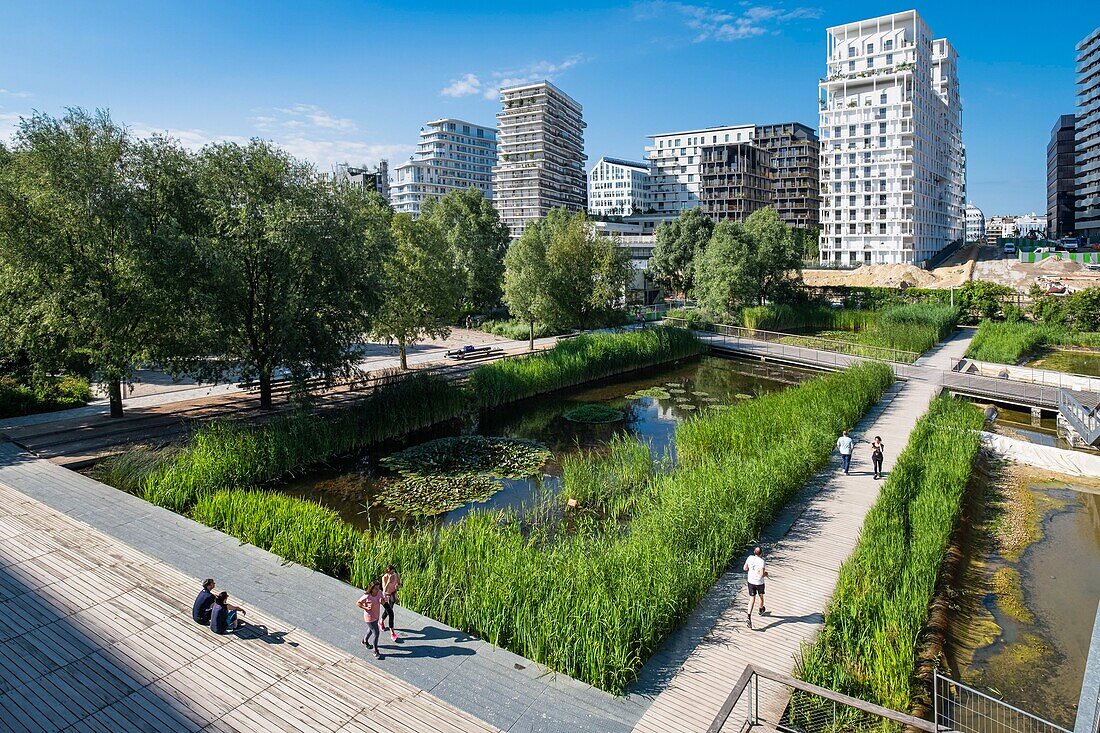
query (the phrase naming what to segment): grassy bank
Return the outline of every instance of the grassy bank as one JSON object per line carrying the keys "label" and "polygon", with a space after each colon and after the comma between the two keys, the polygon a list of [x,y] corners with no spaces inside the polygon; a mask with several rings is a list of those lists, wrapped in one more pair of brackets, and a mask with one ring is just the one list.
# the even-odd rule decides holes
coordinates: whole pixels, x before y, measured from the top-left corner
{"label": "grassy bank", "polygon": [[1100,348],[1100,332],[1082,332],[1070,330],[1064,326],[1026,322],[998,322],[986,320],[981,323],[966,353],[966,357],[982,361],[1006,364],[1017,364],[1023,359],[1051,346],[1071,346]]}
{"label": "grassy bank", "polygon": [[484,365],[471,374],[468,386],[475,404],[484,408],[493,407],[535,395],[573,386],[585,382],[701,353],[704,347],[693,334],[686,330],[669,328],[649,328],[643,330],[620,333],[593,333],[560,342],[552,349],[527,358],[507,359]]}
{"label": "grassy bank", "polygon": [[80,377],[64,376],[66,377],[43,377],[30,384],[23,384],[6,377],[0,377],[0,418],[14,417],[66,409],[82,406],[92,399],[91,391],[88,380]]}
{"label": "grassy bank", "polygon": [[680,463],[673,472],[653,474],[646,450],[624,443],[609,454],[569,463],[563,497],[577,498],[584,521],[561,524],[496,513],[475,513],[436,532],[414,531],[373,536],[368,552],[356,556],[352,577],[355,583],[378,574],[385,563],[394,562],[405,574],[405,601],[411,608],[609,691],[622,692],[667,634],[677,627],[728,565],[830,456],[837,432],[853,425],[893,379],[886,365],[867,364],[725,410],[708,412],[679,426],[675,437]]}
{"label": "grassy bank", "polygon": [[980,410],[964,401],[940,396],[916,426],[876,502],[865,519],[858,544],[852,556],[842,566],[833,598],[826,613],[825,625],[814,645],[804,648],[798,674],[803,680],[898,710],[909,711],[914,693],[912,688],[918,640],[925,623],[950,535],[959,517],[966,486],[979,445],[978,434],[984,419]]}

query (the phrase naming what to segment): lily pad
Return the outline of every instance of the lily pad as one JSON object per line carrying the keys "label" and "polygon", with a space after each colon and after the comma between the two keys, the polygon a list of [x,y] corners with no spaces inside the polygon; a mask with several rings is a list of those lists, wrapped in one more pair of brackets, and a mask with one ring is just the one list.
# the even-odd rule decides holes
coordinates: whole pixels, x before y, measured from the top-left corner
{"label": "lily pad", "polygon": [[646,397],[657,399],[670,399],[672,395],[669,391],[660,387],[652,387],[650,388],[642,389],[626,396],[626,399],[640,399]]}
{"label": "lily pad", "polygon": [[677,408],[682,410],[686,410],[688,411],[697,409],[695,405],[690,403],[677,403]]}

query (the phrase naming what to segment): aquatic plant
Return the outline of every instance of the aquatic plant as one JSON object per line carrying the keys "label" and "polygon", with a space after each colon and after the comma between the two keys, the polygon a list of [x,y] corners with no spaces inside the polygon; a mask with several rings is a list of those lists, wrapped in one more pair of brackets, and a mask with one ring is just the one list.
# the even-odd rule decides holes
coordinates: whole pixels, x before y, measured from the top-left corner
{"label": "aquatic plant", "polygon": [[571,409],[564,413],[563,418],[574,422],[589,423],[607,423],[619,421],[624,417],[623,412],[599,403],[588,403]]}
{"label": "aquatic plant", "polygon": [[797,672],[803,680],[897,710],[908,711],[913,700],[917,644],[928,615],[948,541],[961,512],[963,497],[980,444],[978,433],[985,421],[982,412],[968,402],[941,395],[917,423],[906,446],[886,480],[879,497],[865,518],[856,550],[841,567],[834,595],[826,612],[825,625],[814,644],[803,648]]}
{"label": "aquatic plant", "polygon": [[1046,346],[1075,346],[1100,348],[1100,333],[1072,331],[1064,326],[1026,322],[997,322],[983,319],[966,353],[968,358],[989,362],[1005,364],[1018,364],[1024,357],[1036,354]]}
{"label": "aquatic plant", "polygon": [[445,513],[469,504],[486,501],[503,488],[501,483],[486,473],[464,472],[440,475],[420,474],[403,475],[400,479],[384,482],[378,493],[378,500],[392,511],[415,516],[431,516]]}
{"label": "aquatic plant", "polygon": [[638,399],[647,397],[655,399],[671,399],[672,395],[669,390],[659,387],[652,387],[638,390],[624,397],[631,400]]}

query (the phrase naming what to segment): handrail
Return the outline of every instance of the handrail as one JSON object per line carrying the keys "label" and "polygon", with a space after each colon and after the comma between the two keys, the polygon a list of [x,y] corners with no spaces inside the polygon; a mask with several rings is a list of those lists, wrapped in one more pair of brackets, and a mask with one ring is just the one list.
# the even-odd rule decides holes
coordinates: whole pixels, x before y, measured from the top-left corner
{"label": "handrail", "polygon": [[708,733],[719,733],[737,704],[745,690],[754,677],[761,677],[816,696],[854,708],[863,712],[878,716],[927,733],[945,733],[949,728],[909,714],[899,712],[812,684],[797,679],[788,675],[771,671],[753,664],[748,664],[708,729]]}

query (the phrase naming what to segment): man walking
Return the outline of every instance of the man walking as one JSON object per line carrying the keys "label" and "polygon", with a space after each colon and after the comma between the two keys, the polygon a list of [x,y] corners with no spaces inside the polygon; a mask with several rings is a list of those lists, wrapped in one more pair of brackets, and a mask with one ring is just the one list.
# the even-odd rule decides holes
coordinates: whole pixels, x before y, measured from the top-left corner
{"label": "man walking", "polygon": [[756,597],[759,596],[760,602],[759,614],[763,616],[766,612],[764,601],[765,589],[764,578],[769,575],[765,567],[765,562],[762,556],[760,547],[755,547],[752,555],[747,558],[743,569],[747,572],[748,588],[750,599],[750,606],[748,612],[748,627],[752,627],[751,617],[756,601]]}
{"label": "man walking", "polygon": [[843,431],[842,435],[837,440],[836,446],[841,456],[843,470],[845,475],[849,475],[850,464],[854,446],[854,442],[847,431]]}

